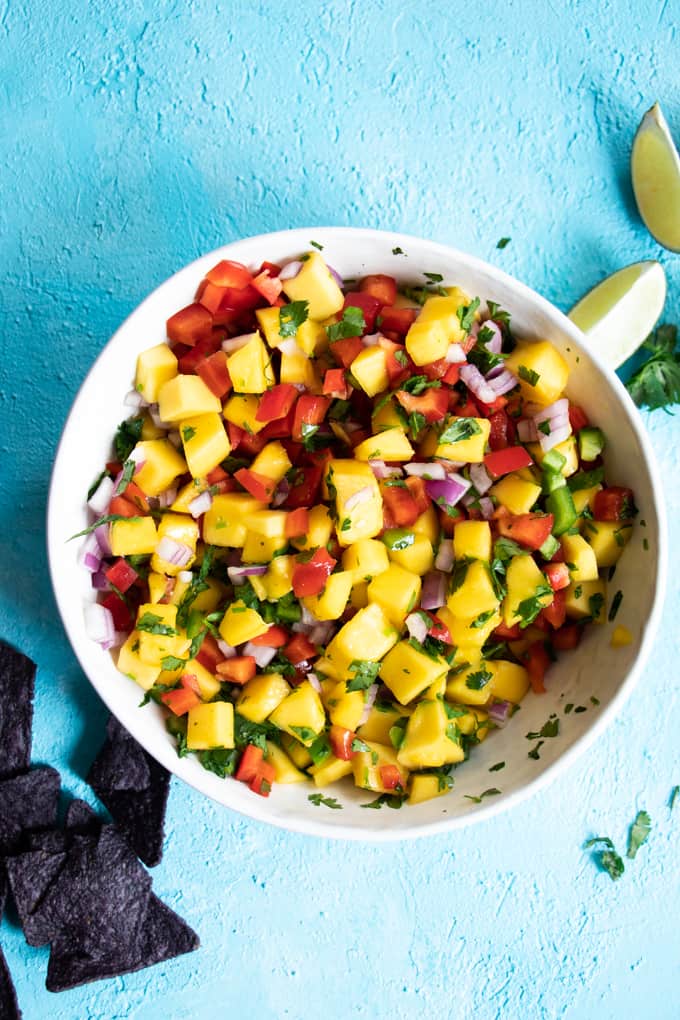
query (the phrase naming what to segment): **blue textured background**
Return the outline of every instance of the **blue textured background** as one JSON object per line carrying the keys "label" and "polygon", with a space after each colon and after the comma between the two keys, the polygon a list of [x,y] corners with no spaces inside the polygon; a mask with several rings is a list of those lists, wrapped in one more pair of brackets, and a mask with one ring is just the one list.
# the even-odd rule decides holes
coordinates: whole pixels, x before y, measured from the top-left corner
{"label": "blue textured background", "polygon": [[[649,238],[636,213],[627,171],[631,137],[644,110],[658,98],[679,135],[678,0],[487,4],[485,13],[460,0],[264,3],[2,0],[0,26],[4,63],[0,88],[0,231],[4,266],[0,298],[0,635],[14,641],[40,663],[33,759],[57,765],[71,794],[88,794],[81,777],[101,739],[105,712],[76,666],[57,618],[47,576],[43,523],[49,468],[63,420],[82,377],[112,331],[149,290],[196,255],[241,236],[303,224],[330,223],[399,229],[444,241],[496,262],[565,308],[603,275],[640,258],[660,258],[669,275],[668,321],[680,314],[680,263]],[[237,817],[173,783],[164,862],[153,874],[158,892],[197,928],[204,944],[198,953],[152,970],[52,997],[43,987],[48,951],[27,949],[19,930],[5,919],[0,933],[28,1019],[222,1017],[275,1018],[428,1016],[432,1018],[676,1018],[680,1011],[678,946],[680,810],[668,811],[670,788],[680,780],[677,732],[677,571],[673,571],[663,631],[644,678],[613,728],[569,774],[513,813],[455,834],[409,845],[366,847],[299,838]],[[644,806],[655,823],[649,843],[615,886],[580,848],[586,837],[604,832],[622,844],[629,820]],[[658,412],[645,418],[665,472],[670,520],[678,519],[677,421]],[[678,565],[678,532],[672,528],[672,564]],[[504,252],[494,246],[503,234],[513,238]]]}

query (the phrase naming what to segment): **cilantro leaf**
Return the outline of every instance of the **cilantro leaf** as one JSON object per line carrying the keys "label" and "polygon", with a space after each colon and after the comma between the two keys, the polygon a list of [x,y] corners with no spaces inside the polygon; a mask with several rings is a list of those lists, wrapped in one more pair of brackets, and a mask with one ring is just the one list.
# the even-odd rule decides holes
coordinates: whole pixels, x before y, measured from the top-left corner
{"label": "cilantro leaf", "polygon": [[397,246],[392,249],[392,254],[395,255],[404,255],[406,254],[401,247]]}
{"label": "cilantro leaf", "polygon": [[649,815],[645,810],[641,810],[637,814],[635,819],[631,826],[628,839],[627,858],[634,859],[639,849],[647,840],[651,831],[651,819]]}
{"label": "cilantro leaf", "polygon": [[477,804],[481,803],[484,798],[501,794],[500,790],[496,788],[491,788],[482,792],[479,796],[465,795],[463,796],[467,799],[470,799],[472,802]]}
{"label": "cilantro leaf", "polygon": [[340,321],[331,325],[326,328],[328,338],[331,343],[338,340],[358,336],[362,334],[366,326],[363,313],[360,308],[353,306],[349,306],[343,310],[342,317]]}
{"label": "cilantro leaf", "polygon": [[118,427],[114,440],[114,448],[117,459],[122,463],[128,460],[130,454],[139,441],[141,437],[142,428],[144,423],[144,419],[141,415],[140,417],[134,417],[122,422]]}
{"label": "cilantro leaf", "polygon": [[517,612],[521,618],[520,623],[520,628],[525,629],[536,619],[543,607],[541,600],[542,597],[553,594],[552,589],[548,584],[539,584],[533,596],[521,601],[517,607]]}
{"label": "cilantro leaf", "polygon": [[300,300],[302,301],[295,301],[283,306],[279,309],[279,335],[283,338],[295,338],[298,328],[308,319],[308,301]]}
{"label": "cilantro leaf", "polygon": [[534,387],[536,386],[540,379],[539,373],[523,365],[519,365],[517,374],[520,378]]}
{"label": "cilantro leaf", "polygon": [[186,444],[192,440],[196,434],[196,429],[191,426],[184,426],[181,431],[182,431],[182,438],[184,443]]}
{"label": "cilantro leaf", "polygon": [[634,374],[626,385],[629,392],[637,405],[652,410],[660,408],[666,410],[671,405],[680,403],[680,353],[677,349],[677,326],[667,324],[658,327],[647,339],[642,348],[651,351],[651,356]]}
{"label": "cilantro leaf", "polygon": [[540,738],[555,738],[559,733],[559,720],[556,716],[548,719],[539,732],[530,732],[526,734],[526,740],[536,740]]}
{"label": "cilantro leaf", "polygon": [[499,325],[504,327],[509,330],[511,318],[510,313],[502,309],[498,303],[488,300],[487,305],[489,317],[491,319]]}
{"label": "cilantro leaf", "polygon": [[495,764],[488,769],[489,772],[494,772],[502,770],[506,765],[505,761],[500,761]]}
{"label": "cilantro leaf", "polygon": [[472,690],[482,690],[489,682],[492,678],[493,674],[489,671],[483,669],[469,674],[467,675],[465,683],[466,687]]}
{"label": "cilantro leaf", "polygon": [[423,375],[414,375],[400,385],[399,389],[415,396],[419,395],[429,388],[437,388],[441,387],[441,380],[428,380],[427,376]]}
{"label": "cilantro leaf", "polygon": [[359,806],[363,808],[379,809],[384,805],[395,810],[401,808],[405,798],[392,794],[382,793],[373,801]]}
{"label": "cilantro leaf", "polygon": [[142,519],[141,515],[130,517],[118,514],[108,514],[99,518],[85,529],[69,537],[69,542],[77,538],[85,536],[90,534],[102,525],[119,521],[138,521]]}
{"label": "cilantro leaf", "polygon": [[240,753],[237,749],[233,749],[215,748],[217,749],[203,751],[199,752],[198,758],[204,769],[215,774],[221,779],[234,774]]}
{"label": "cilantro leaf", "polygon": [[512,239],[509,237],[503,237],[499,239],[496,245],[496,248],[501,250],[505,249]]}
{"label": "cilantro leaf", "polygon": [[614,881],[618,880],[624,872],[625,866],[622,859],[615,849],[612,840],[607,837],[595,837],[588,840],[584,845],[584,849],[598,848],[595,856],[602,870],[606,871],[610,878]]}
{"label": "cilantro leaf", "polygon": [[209,588],[206,579],[211,569],[215,553],[214,547],[208,545],[204,551],[203,558],[198,575],[193,578],[183,595],[179,603],[177,613],[177,621],[180,626],[185,627],[187,623],[190,609],[198,595]]}
{"label": "cilantro leaf", "polygon": [[355,675],[346,683],[346,692],[361,691],[368,689],[375,681],[379,671],[381,663],[362,660],[353,660],[349,667],[349,671]]}
{"label": "cilantro leaf", "polygon": [[162,658],[161,662],[161,666],[164,671],[174,671],[183,668],[186,664],[187,660],[171,655],[169,655]]}
{"label": "cilantro leaf", "polygon": [[110,477],[108,470],[104,469],[97,477],[93,482],[88,490],[87,495],[87,501],[89,501],[98,489],[105,476],[106,477]]}
{"label": "cilantro leaf", "polygon": [[320,806],[322,805],[334,810],[342,809],[342,805],[338,802],[336,798],[330,797],[326,797],[320,793],[315,793],[308,795],[308,801],[316,806]]}
{"label": "cilantro leaf", "polygon": [[124,464],[120,480],[114,491],[114,496],[121,495],[126,489],[129,483],[131,482],[137,466],[135,461],[127,459]]}
{"label": "cilantro leaf", "polygon": [[479,424],[474,418],[458,417],[450,420],[446,425],[439,437],[439,444],[449,444],[468,439],[476,435],[480,434],[482,430]]}
{"label": "cilantro leaf", "polygon": [[443,275],[439,273],[425,272],[423,274],[427,280],[431,283],[441,283],[443,280]]}
{"label": "cilantro leaf", "polygon": [[161,616],[147,611],[136,623],[136,629],[142,631],[155,635],[172,636],[176,636],[178,632],[175,628],[163,623]]}
{"label": "cilantro leaf", "polygon": [[462,306],[457,309],[457,314],[462,330],[463,328],[468,334],[475,320],[475,313],[480,305],[480,299],[476,296],[468,306]]}

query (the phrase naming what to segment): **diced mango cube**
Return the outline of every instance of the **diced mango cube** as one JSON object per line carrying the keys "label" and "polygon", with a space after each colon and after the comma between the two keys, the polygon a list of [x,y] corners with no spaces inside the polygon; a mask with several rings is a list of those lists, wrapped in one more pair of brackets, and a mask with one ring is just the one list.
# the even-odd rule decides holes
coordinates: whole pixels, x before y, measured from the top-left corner
{"label": "diced mango cube", "polygon": [[375,662],[382,658],[397,641],[398,633],[391,624],[380,605],[374,602],[359,610],[353,618],[343,625],[327,646],[325,660],[325,672],[339,680],[350,678],[352,674],[349,667],[354,661],[363,660]]}
{"label": "diced mango cube", "polygon": [[263,723],[290,693],[290,688],[287,682],[279,673],[266,673],[256,676],[245,684],[236,703],[236,707],[240,715],[254,723]]}
{"label": "diced mango cube", "polygon": [[572,583],[566,590],[566,611],[568,617],[575,619],[591,618],[595,623],[602,624],[606,622],[605,602],[606,598],[606,585],[603,579],[599,578],[595,580]]}
{"label": "diced mango cube", "polygon": [[187,749],[192,750],[208,750],[218,748],[234,748],[234,711],[233,706],[230,702],[222,701],[216,701],[206,704],[201,704],[189,710],[187,721]]}
{"label": "diced mango cube", "polygon": [[599,568],[614,566],[618,561],[625,546],[628,542],[632,534],[632,525],[619,522],[589,521],[585,525],[583,533],[585,539],[592,549]]}
{"label": "diced mango cube", "polygon": [[449,665],[442,656],[430,657],[407,641],[400,641],[387,653],[380,666],[380,679],[392,692],[400,703],[405,705],[446,674]]}
{"label": "diced mango cube", "polygon": [[271,714],[269,720],[273,725],[294,737],[307,747],[311,745],[324,728],[326,718],[324,709],[318,694],[308,681],[303,681],[300,685],[293,689]]}
{"label": "diced mango cube", "polygon": [[364,724],[358,727],[357,734],[363,739],[385,744],[390,744],[389,730],[399,721],[407,715],[407,710],[400,706],[378,702],[371,708],[368,718]]}
{"label": "diced mango cube", "polygon": [[594,551],[587,542],[580,534],[574,535],[565,534],[560,539],[565,562],[567,563],[572,581],[588,581],[598,579],[598,565]]}
{"label": "diced mango cube", "polygon": [[177,628],[177,607],[171,604],[146,603],[139,606],[136,625],[139,635],[139,657],[143,662],[156,665],[160,669],[162,659],[167,656],[182,657],[189,647],[190,642],[185,633]]}
{"label": "diced mango cube", "polygon": [[257,511],[265,508],[265,504],[244,493],[235,492],[216,495],[210,507],[203,518],[203,537],[206,543],[223,547],[242,548],[246,540],[248,519]]}
{"label": "diced mango cube", "polygon": [[610,642],[611,647],[622,647],[630,645],[633,641],[633,636],[630,630],[626,627],[622,625],[618,625],[613,630]]}
{"label": "diced mango cube", "polygon": [[492,673],[491,689],[494,697],[514,703],[519,703],[528,691],[530,685],[528,672],[522,665],[504,660],[492,660],[485,663],[485,668]]}
{"label": "diced mango cube", "polygon": [[162,421],[170,423],[177,422],[189,417],[221,411],[221,403],[198,375],[178,374],[161,385],[158,393],[159,415]]}
{"label": "diced mango cube", "polygon": [[357,728],[365,710],[365,692],[361,690],[347,690],[347,681],[339,681],[330,689],[326,703],[331,723],[353,731]]}
{"label": "diced mango cube", "polygon": [[320,788],[330,785],[336,782],[340,779],[352,773],[352,760],[337,759],[333,754],[330,754],[317,764],[312,766],[308,771],[313,778],[315,785]]}
{"label": "diced mango cube", "polygon": [[162,385],[174,377],[177,373],[177,359],[167,343],[162,343],[139,353],[137,360],[135,383],[135,388],[149,404],[157,402],[159,391]]}
{"label": "diced mango cube", "polygon": [[438,775],[424,773],[411,776],[411,786],[408,801],[409,804],[417,804],[444,795],[449,792],[450,787],[445,778]]}
{"label": "diced mango cube", "polygon": [[390,462],[409,461],[413,456],[414,451],[403,427],[385,429],[377,435],[365,439],[354,448],[354,457],[360,461],[367,461],[376,459]]}
{"label": "diced mango cube", "polygon": [[182,420],[179,429],[183,444],[185,457],[189,470],[195,479],[206,475],[216,467],[230,454],[231,446],[220,415],[216,413],[210,413]]}
{"label": "diced mango cube", "polygon": [[291,784],[305,781],[307,777],[293,763],[284,750],[271,741],[266,741],[266,752],[265,756],[268,763],[272,765],[274,769],[274,782],[281,784]]}
{"label": "diced mango cube", "polygon": [[292,544],[300,550],[318,548],[327,544],[330,540],[333,530],[333,522],[326,505],[318,504],[310,509],[308,528],[305,535],[292,540]]}
{"label": "diced mango cube", "polygon": [[326,475],[326,482],[329,488],[333,487],[337,518],[340,523],[338,534],[338,540],[341,545],[346,547],[363,538],[372,538],[382,530],[383,524],[382,499],[376,479],[370,465],[353,460],[333,459],[329,464]]}
{"label": "diced mango cube", "polygon": [[389,378],[386,365],[386,353],[380,346],[374,345],[363,349],[351,363],[350,371],[359,385],[368,396],[374,396],[387,388],[389,384]]}
{"label": "diced mango cube", "polygon": [[227,366],[235,394],[261,394],[269,387],[274,385],[276,381],[271,362],[271,356],[258,332],[250,334],[250,340],[227,357]]}
{"label": "diced mango cube", "polygon": [[394,548],[389,550],[389,557],[390,561],[417,575],[422,577],[432,569],[434,564],[434,552],[431,542],[422,534],[414,533],[412,542],[402,548]]}
{"label": "diced mango cube", "polygon": [[500,504],[508,509],[512,514],[519,515],[528,513],[532,508],[541,494],[541,486],[518,477],[517,473],[513,473],[504,477],[491,488],[490,495],[496,498]]}
{"label": "diced mango cube", "polygon": [[260,401],[258,396],[254,394],[242,394],[236,393],[229,397],[224,407],[223,413],[225,420],[243,429],[250,434],[256,434],[264,428],[266,423],[258,421],[256,417]]}
{"label": "diced mango cube", "polygon": [[158,543],[157,529],[153,518],[148,516],[111,522],[109,536],[113,556],[143,555],[153,553]]}
{"label": "diced mango cube", "polygon": [[285,475],[292,465],[287,453],[281,442],[275,441],[267,444],[256,456],[251,466],[251,470],[258,474],[279,482]]}
{"label": "diced mango cube", "polygon": [[420,577],[395,563],[390,563],[388,569],[375,577],[368,586],[368,597],[370,602],[380,604],[388,620],[397,628],[401,628],[406,617],[415,606],[420,596],[422,584]]}
{"label": "diced mango cube", "polygon": [[147,496],[157,496],[169,488],[178,476],[187,470],[187,466],[182,456],[168,440],[164,439],[137,442],[134,453],[139,465],[134,476],[135,482]]}
{"label": "diced mango cube", "polygon": [[160,520],[158,527],[158,542],[165,538],[188,547],[192,553],[191,558],[181,566],[177,566],[159,556],[156,551],[152,557],[151,568],[160,574],[175,576],[183,570],[189,570],[194,561],[199,533],[198,522],[186,514],[166,513]]}
{"label": "diced mango cube", "polygon": [[145,690],[150,689],[157,680],[160,670],[160,663],[152,664],[143,661],[139,654],[139,643],[140,633],[133,630],[118,651],[117,668],[120,672],[133,680]]}
{"label": "diced mango cube", "polygon": [[442,441],[441,436],[435,451],[436,457],[463,463],[479,463],[483,461],[491,427],[488,419],[472,417],[468,418],[454,418],[449,421],[449,427],[441,434],[445,437],[447,429],[455,422],[459,421],[470,422],[465,428],[472,433],[466,438],[459,439],[452,442]]}
{"label": "diced mango cube", "polygon": [[506,360],[505,367],[518,377],[523,397],[529,401],[534,401],[543,405],[549,405],[559,398],[567,384],[569,372],[568,364],[553,344],[547,341],[529,342],[520,340],[513,351]]}
{"label": "diced mango cube", "polygon": [[346,571],[339,571],[330,575],[322,592],[316,596],[305,597],[301,600],[304,607],[318,619],[322,621],[339,619],[346,607],[351,591],[353,580],[353,573]]}
{"label": "diced mango cube", "polygon": [[389,564],[388,554],[385,546],[381,541],[373,539],[361,539],[354,543],[342,553],[342,565],[345,571],[351,572],[356,583],[370,579],[388,569]]}
{"label": "diced mango cube", "polygon": [[480,560],[488,563],[491,558],[491,551],[492,545],[490,524],[486,521],[465,520],[454,524],[453,545],[454,556],[455,560],[470,559]]}
{"label": "diced mango cube", "polygon": [[405,341],[406,349],[414,364],[419,366],[442,359],[446,355],[450,342],[448,331],[443,322],[438,319],[430,321],[422,320],[419,316],[409,329]]}
{"label": "diced mango cube", "polygon": [[[381,770],[382,766],[396,766],[399,771],[400,777],[399,784],[404,791],[408,783],[409,773],[405,766],[400,763],[394,750],[391,746],[383,745],[373,742],[366,741],[367,750],[354,754],[351,764],[356,786],[379,793],[388,792],[382,779]],[[391,788],[389,792],[394,792]]]}
{"label": "diced mango cube", "polygon": [[233,646],[239,645],[263,634],[269,630],[269,626],[262,618],[256,610],[248,607],[242,600],[238,599],[228,607],[220,624],[219,631],[221,635],[227,643]]}
{"label": "diced mango cube", "polygon": [[490,573],[487,565],[478,559],[469,563],[465,572],[465,577],[458,587],[448,595],[446,604],[452,615],[467,619],[474,613],[478,618],[480,614],[492,614],[497,610],[499,602],[492,583]]}
{"label": "diced mango cube", "polygon": [[282,353],[279,376],[281,383],[290,383],[296,385],[304,385],[309,392],[316,393],[320,392],[320,384],[314,368],[314,364],[303,351],[294,351],[290,353]]}
{"label": "diced mango cube", "polygon": [[507,594],[503,603],[503,610],[504,622],[509,627],[523,621],[523,617],[518,608],[528,600],[536,599],[536,603],[542,607],[550,605],[553,599],[553,593],[546,579],[530,555],[520,555],[512,558],[506,569]]}
{"label": "diced mango cube", "polygon": [[465,757],[464,750],[456,735],[455,724],[450,726],[444,702],[439,699],[430,700],[424,699],[417,704],[407,724],[402,744],[397,753],[398,761],[410,770],[437,767],[462,761]]}
{"label": "diced mango cube", "polygon": [[290,301],[308,301],[308,316],[315,320],[324,320],[340,311],[344,304],[344,295],[319,252],[309,252],[306,257],[297,275],[283,282],[283,289]]}

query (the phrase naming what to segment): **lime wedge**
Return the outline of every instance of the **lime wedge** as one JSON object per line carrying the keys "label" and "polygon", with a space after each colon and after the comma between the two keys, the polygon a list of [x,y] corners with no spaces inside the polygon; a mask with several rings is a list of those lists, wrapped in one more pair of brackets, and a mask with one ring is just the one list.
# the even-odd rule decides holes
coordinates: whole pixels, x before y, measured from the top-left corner
{"label": "lime wedge", "polygon": [[640,215],[650,233],[661,245],[675,252],[680,251],[680,158],[659,105],[657,102],[643,117],[634,140],[631,157],[631,172],[633,188]]}
{"label": "lime wedge", "polygon": [[569,317],[586,335],[590,346],[609,365],[616,368],[632,355],[652,331],[662,312],[666,295],[666,277],[662,266],[657,261],[643,261],[624,268],[607,277],[586,294],[569,312]]}

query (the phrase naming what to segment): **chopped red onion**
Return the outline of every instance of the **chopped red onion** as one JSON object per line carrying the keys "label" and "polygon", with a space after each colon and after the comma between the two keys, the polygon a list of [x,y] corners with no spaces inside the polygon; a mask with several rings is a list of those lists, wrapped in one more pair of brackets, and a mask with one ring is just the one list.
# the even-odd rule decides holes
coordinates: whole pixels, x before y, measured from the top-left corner
{"label": "chopped red onion", "polygon": [[268,567],[266,564],[251,564],[240,566],[229,566],[227,569],[228,576],[232,584],[237,586],[243,584],[248,576],[263,576],[267,573]]}
{"label": "chopped red onion", "polygon": [[435,560],[435,566],[437,570],[447,573],[451,572],[454,563],[453,544],[452,539],[442,539]]}
{"label": "chopped red onion", "polygon": [[148,410],[150,418],[155,426],[159,428],[167,427],[161,418],[159,414],[158,404],[155,403],[150,405]]}
{"label": "chopped red onion", "polygon": [[235,657],[237,654],[237,649],[222,639],[217,639],[217,645],[222,655],[227,659]]}
{"label": "chopped red onion", "polygon": [[346,500],[345,505],[346,511],[350,512],[358,506],[370,500],[373,495],[373,489],[369,486],[365,486],[355,492]]}
{"label": "chopped red onion", "polygon": [[454,473],[448,475],[444,480],[431,480],[425,482],[426,490],[430,498],[439,504],[451,507],[455,505],[465,494],[470,489],[470,483],[460,476]]}
{"label": "chopped red onion", "polygon": [[100,569],[93,573],[92,574],[92,586],[94,589],[99,591],[108,590],[110,586],[104,570]]}
{"label": "chopped red onion", "polygon": [[523,443],[538,442],[539,434],[533,419],[520,419],[517,423],[517,434],[520,441]]}
{"label": "chopped red onion", "polygon": [[362,336],[362,342],[365,347],[377,346],[379,342],[383,335],[379,333],[375,333]]}
{"label": "chopped red onion", "polygon": [[428,573],[424,578],[420,602],[423,609],[428,610],[434,610],[440,608],[445,604],[446,600],[447,576],[443,573],[436,570]]}
{"label": "chopped red onion", "polygon": [[[569,402],[567,398],[562,398],[533,414],[533,420],[537,428],[538,438],[542,449],[545,453],[569,437],[572,431],[568,416]],[[541,427],[548,423],[549,431],[547,435]]]}
{"label": "chopped red onion", "polygon": [[459,462],[440,457],[435,458],[435,462],[442,465],[447,473],[457,470],[465,466],[465,462]]}
{"label": "chopped red onion", "polygon": [[493,319],[489,319],[481,323],[479,327],[492,331],[493,337],[481,344],[490,352],[498,354],[502,351],[502,333],[497,323]]}
{"label": "chopped red onion", "polygon": [[124,399],[124,405],[133,408],[140,408],[143,406],[148,406],[146,401],[143,397],[141,393],[134,389],[129,391]]}
{"label": "chopped red onion", "polygon": [[485,377],[488,385],[494,391],[497,396],[501,396],[513,389],[518,385],[518,379],[514,374],[504,367],[499,365],[492,369]]}
{"label": "chopped red onion", "polygon": [[88,501],[88,506],[95,514],[100,515],[104,514],[107,510],[114,491],[114,484],[112,479],[108,475],[104,475],[92,496]]}
{"label": "chopped red onion", "polygon": [[420,477],[429,480],[444,480],[447,476],[446,471],[442,464],[435,462],[412,462],[404,465],[404,469],[408,475]]}
{"label": "chopped red onion", "polygon": [[166,508],[172,505],[177,497],[178,490],[176,486],[171,486],[157,497],[159,508]]}
{"label": "chopped red onion", "polygon": [[314,628],[319,622],[318,620],[310,610],[306,606],[302,605],[301,610],[301,619],[300,621],[304,626]]}
{"label": "chopped red onion", "polygon": [[479,500],[478,506],[484,520],[490,520],[493,516],[495,509],[493,502],[489,496],[482,496]]}
{"label": "chopped red onion", "polygon": [[251,656],[255,659],[256,665],[260,668],[266,667],[276,655],[277,649],[272,647],[256,645],[249,642],[243,646],[242,653],[245,656]]}
{"label": "chopped red onion", "polygon": [[383,460],[368,460],[369,465],[377,479],[385,479],[393,477],[402,477],[403,473],[401,467],[395,466],[387,466]]}
{"label": "chopped red onion", "polygon": [[189,570],[183,570],[178,573],[177,578],[180,582],[188,584],[192,583],[193,577],[193,573]]}
{"label": "chopped red onion", "polygon": [[112,555],[112,551],[110,543],[110,525],[109,523],[98,526],[93,533],[96,537],[103,557],[108,557]]}
{"label": "chopped red onion", "polygon": [[172,444],[175,448],[179,449],[182,445],[182,441],[180,436],[179,431],[173,430],[168,432],[167,438]]}
{"label": "chopped red onion", "polygon": [[489,490],[493,484],[493,480],[489,474],[486,468],[483,464],[471,464],[469,471],[471,481],[477,491],[480,495],[484,495]]}
{"label": "chopped red onion", "polygon": [[510,701],[500,700],[492,703],[488,710],[489,719],[498,727],[502,728],[508,721],[512,707]]}
{"label": "chopped red onion", "polygon": [[115,639],[115,628],[112,614],[106,607],[97,603],[89,603],[84,608],[85,631],[88,637],[104,647],[111,648]]}
{"label": "chopped red onion", "polygon": [[539,442],[544,453],[547,452],[554,447],[566,440],[571,434],[572,430],[568,418],[566,421],[556,422],[552,422],[550,434],[546,435],[539,430]]}
{"label": "chopped red onion", "polygon": [[290,482],[284,477],[279,482],[276,487],[272,501],[272,506],[277,507],[284,503],[290,492]]}
{"label": "chopped red onion", "polygon": [[315,691],[319,694],[323,693],[322,692],[321,683],[316,673],[312,671],[306,674],[306,678]]}
{"label": "chopped red onion", "polygon": [[284,281],[284,282],[297,276],[303,265],[303,263],[298,260],[294,260],[283,266],[278,276],[279,280]]}
{"label": "chopped red onion", "polygon": [[233,353],[250,343],[257,334],[250,333],[248,334],[244,334],[224,340],[221,345],[222,349],[225,353]]}
{"label": "chopped red onion", "polygon": [[304,393],[307,389],[307,386],[303,383],[293,383],[294,388],[300,393]]}
{"label": "chopped red onion", "polygon": [[161,559],[174,566],[184,567],[191,561],[194,556],[192,549],[184,543],[179,542],[166,536],[162,538],[156,547],[155,551],[157,556]]}
{"label": "chopped red onion", "polygon": [[282,342],[277,346],[281,353],[288,356],[305,353],[300,348],[293,337],[280,341]]}
{"label": "chopped red onion", "polygon": [[409,635],[417,641],[422,644],[425,640],[427,636],[429,628],[423,617],[420,613],[415,612],[410,614],[406,617],[405,622]]}
{"label": "chopped red onion", "polygon": [[471,364],[465,364],[460,371],[460,377],[474,396],[484,403],[489,404],[494,402],[496,398],[496,394],[477,367]]}
{"label": "chopped red onion", "polygon": [[569,402],[568,398],[562,398],[541,409],[532,416],[536,424],[539,425],[545,421],[568,416],[569,408]]}
{"label": "chopped red onion", "polygon": [[95,574],[100,570],[101,562],[101,549],[95,533],[91,533],[86,539],[81,549],[81,560],[82,564],[90,573]]}
{"label": "chopped red onion", "polygon": [[193,518],[196,519],[209,510],[213,501],[213,497],[209,490],[206,490],[196,497],[188,504],[188,508]]}
{"label": "chopped red onion", "polygon": [[344,288],[344,280],[336,270],[331,266],[326,263],[328,269],[331,275],[342,291]]}
{"label": "chopped red onion", "polygon": [[334,630],[334,624],[330,621],[323,621],[316,624],[310,632],[309,637],[310,641],[315,645],[325,646],[330,639]]}
{"label": "chopped red onion", "polygon": [[451,343],[449,346],[445,355],[445,362],[452,364],[463,364],[466,360],[466,355],[461,345],[457,343]]}
{"label": "chopped red onion", "polygon": [[358,727],[366,723],[375,702],[379,687],[379,684],[373,684],[366,690],[364,695],[365,701],[364,709],[361,717],[356,727]]}

